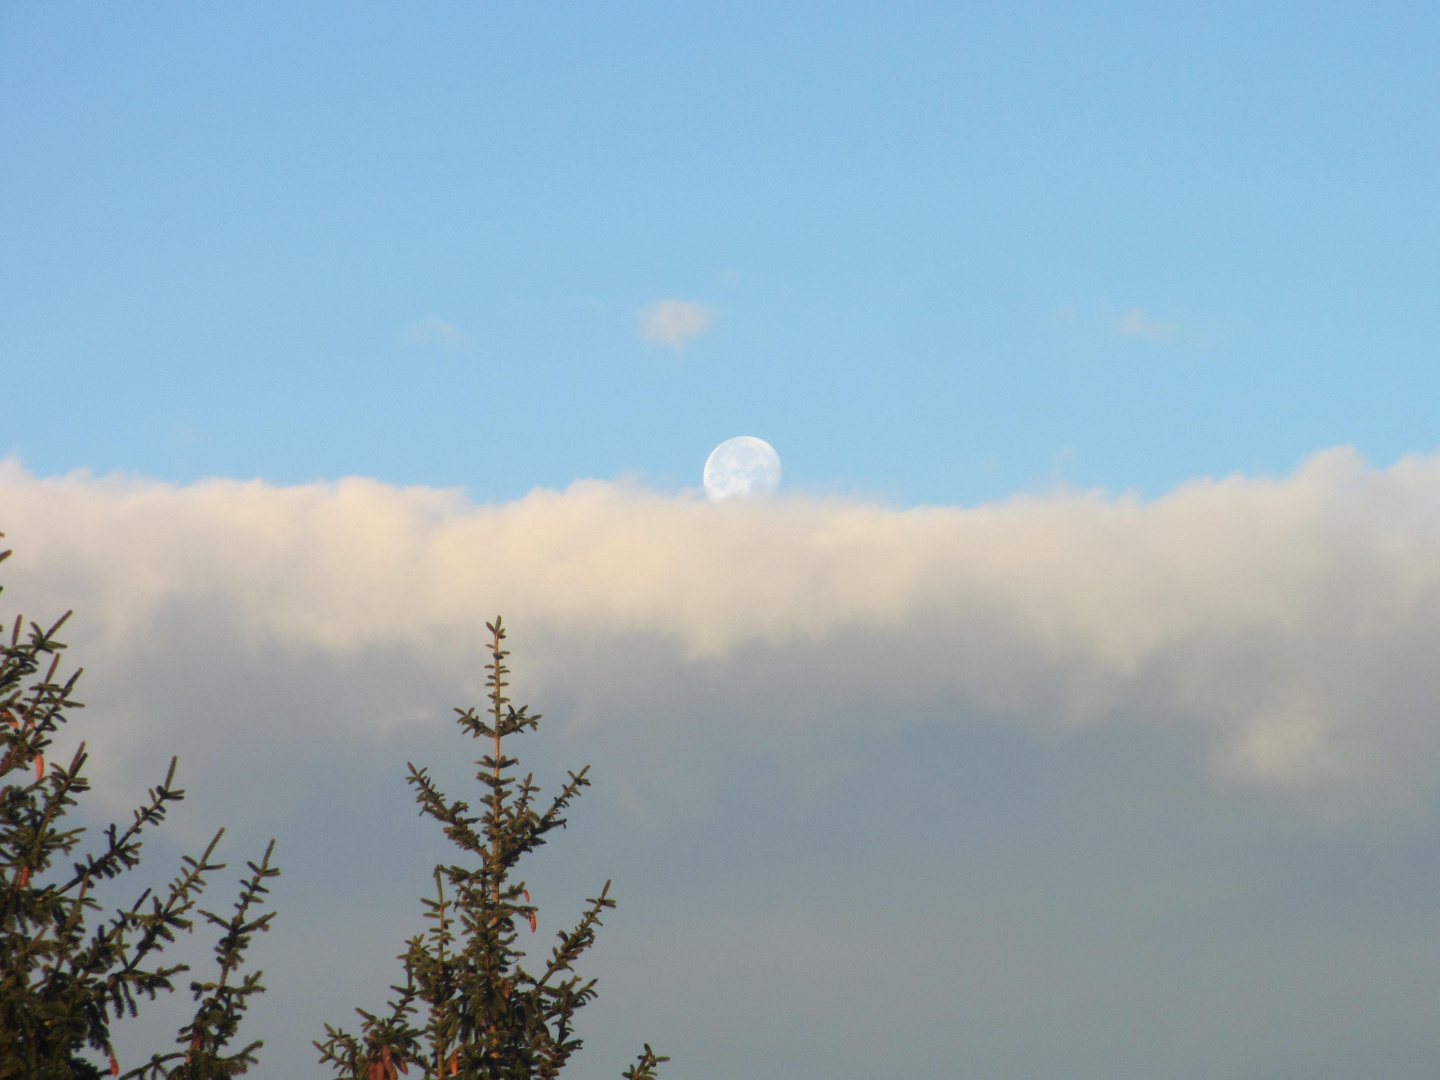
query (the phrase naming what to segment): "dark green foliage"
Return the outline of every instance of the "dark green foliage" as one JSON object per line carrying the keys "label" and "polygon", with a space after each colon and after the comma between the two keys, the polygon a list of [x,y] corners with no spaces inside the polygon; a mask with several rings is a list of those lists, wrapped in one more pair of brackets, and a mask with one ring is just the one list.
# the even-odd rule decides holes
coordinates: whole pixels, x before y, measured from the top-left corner
{"label": "dark green foliage", "polygon": [[237,984],[230,981],[243,965],[245,952],[255,932],[267,930],[274,911],[250,919],[250,908],[263,902],[265,880],[281,872],[269,865],[275,843],[272,839],[260,864],[246,863],[252,875],[242,882],[242,890],[229,919],[205,910],[199,911],[210,924],[224,930],[214,950],[219,971],[218,980],[208,982],[192,981],[189,988],[198,1004],[193,1020],[181,1028],[176,1041],[185,1048],[165,1055],[154,1054],[150,1062],[125,1075],[150,1080],[222,1080],[244,1073],[256,1060],[254,1052],[264,1044],[259,1039],[230,1054],[225,1051],[238,1032],[239,1024],[251,996],[264,991],[259,970],[245,974]]}
{"label": "dark green foliage", "polygon": [[[471,737],[488,742],[477,777],[484,788],[483,813],[440,793],[426,770],[410,765],[409,779],[423,813],[442,824],[446,836],[467,856],[466,864],[435,867],[435,896],[423,900],[430,929],[410,940],[403,955],[404,984],[392,987],[396,995],[384,1017],[358,1010],[362,1019],[359,1036],[326,1025],[327,1040],[315,1044],[337,1075],[354,1080],[390,1080],[414,1067],[424,1080],[455,1076],[470,1080],[525,1080],[556,1077],[582,1043],[573,1030],[577,1011],[596,996],[595,979],[583,979],[572,966],[593,943],[603,910],[614,906],[607,882],[572,929],[560,932],[548,960],[533,971],[523,967],[518,928],[534,932],[537,909],[523,881],[511,877],[520,858],[544,844],[547,833],[566,825],[565,812],[587,784],[586,769],[571,774],[559,793],[543,807],[532,774],[520,779],[505,772],[519,762],[507,754],[502,740],[535,727],[540,717],[512,706],[506,696],[505,632],[499,619],[486,626],[492,633],[489,718],[458,709],[458,723]],[[647,1046],[634,1066],[622,1075],[629,1080],[654,1080],[660,1058]]]}
{"label": "dark green foliage", "polygon": [[[145,888],[136,900],[101,919],[100,887],[139,867],[143,832],[162,823],[170,806],[186,794],[174,787],[175,761],[124,829],[109,825],[99,850],[72,860],[86,830],[61,824],[89,786],[82,773],[87,757],[83,743],[66,765],[46,761],[56,731],[80,705],[72,696],[81,671],[57,682],[62,644],[56,637],[68,615],[46,629],[17,617],[7,643],[0,637],[0,777],[6,781],[0,789],[0,1079],[83,1080],[121,1072],[111,1047],[111,1022],[137,1013],[139,1001],[174,989],[173,979],[188,967],[163,963],[161,954],[180,932],[190,932],[206,875],[225,866],[211,860],[222,834],[217,834],[200,858],[185,857],[180,873],[159,893]],[[265,891],[262,881],[275,875],[268,851],[245,884],[233,919],[198,912],[225,931],[216,950],[220,966],[218,982],[190,984],[200,1006],[179,1037],[187,1049],[153,1057],[150,1063],[124,1073],[125,1078],[208,1080],[245,1073],[260,1042],[226,1053],[249,997],[260,990],[258,971],[231,986],[253,932],[266,929],[271,916],[249,919],[249,911]],[[84,1054],[87,1049],[107,1060],[103,1071]]]}

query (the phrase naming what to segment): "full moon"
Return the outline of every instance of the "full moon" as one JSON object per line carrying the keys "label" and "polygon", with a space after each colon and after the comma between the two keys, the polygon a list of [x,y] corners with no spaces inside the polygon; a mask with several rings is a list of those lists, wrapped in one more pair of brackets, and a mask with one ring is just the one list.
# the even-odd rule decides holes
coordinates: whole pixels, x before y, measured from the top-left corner
{"label": "full moon", "polygon": [[778,487],[781,476],[781,463],[778,454],[770,444],[756,437],[741,436],[726,440],[714,449],[707,459],[704,469],[703,480],[706,496],[713,502],[720,502],[733,497],[744,497],[770,494]]}

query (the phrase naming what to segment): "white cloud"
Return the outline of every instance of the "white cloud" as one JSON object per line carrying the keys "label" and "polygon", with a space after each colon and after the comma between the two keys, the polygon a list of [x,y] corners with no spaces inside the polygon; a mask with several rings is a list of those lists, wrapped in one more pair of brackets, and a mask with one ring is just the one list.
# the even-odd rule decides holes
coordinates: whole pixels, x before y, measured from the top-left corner
{"label": "white cloud", "polygon": [[1140,339],[1155,342],[1170,340],[1175,336],[1177,327],[1172,323],[1150,317],[1140,307],[1133,307],[1114,324],[1114,330],[1119,336]]}
{"label": "white cloud", "polygon": [[408,326],[405,331],[405,339],[413,343],[451,347],[463,343],[465,335],[460,329],[445,321],[434,317],[428,317]]}
{"label": "white cloud", "polygon": [[648,640],[646,665],[697,671],[765,651],[779,658],[810,703],[777,718],[804,726],[837,702],[875,696],[904,699],[909,709],[977,711],[1056,733],[1121,724],[1190,732],[1220,777],[1295,791],[1344,789],[1388,797],[1428,789],[1440,763],[1440,729],[1430,716],[1440,685],[1431,659],[1440,643],[1440,458],[1420,457],[1372,471],[1347,449],[1320,453],[1289,479],[1197,481],[1151,502],[1086,493],[1022,498],[983,507],[891,509],[857,501],[795,497],[733,508],[590,480],[500,505],[472,506],[457,492],[395,487],[362,478],[288,488],[219,479],[183,487],[123,478],[33,478],[12,462],[0,469],[0,500],[21,590],[46,608],[78,607],[100,650],[144,639],[175,605],[197,605],[252,645],[341,658],[402,647],[456,672],[471,664],[484,617],[500,610],[526,623],[536,664],[551,672],[574,669],[569,650]]}
{"label": "white cloud", "polygon": [[682,350],[688,341],[701,335],[708,329],[713,320],[713,312],[705,305],[696,301],[672,300],[657,301],[643,308],[640,314],[642,336],[646,341],[668,345],[678,351]]}
{"label": "white cloud", "polygon": [[[1284,478],[1196,481],[1154,501],[1070,493],[971,507],[886,508],[857,500],[785,497],[762,504],[715,504],[591,480],[498,505],[360,478],[290,488],[218,479],[185,486],[81,473],[46,480],[0,461],[0,527],[17,553],[2,569],[4,619],[77,609],[65,636],[86,672],[71,740],[89,740],[94,798],[120,816],[177,752],[189,797],[146,848],[151,884],[223,822],[232,867],[278,836],[277,928],[255,946],[269,989],[252,1017],[267,1075],[305,1072],[322,1026],[381,1003],[433,861],[452,857],[405,791],[403,761],[429,765],[447,790],[464,798],[475,753],[443,719],[483,695],[482,622],[499,610],[512,627],[513,694],[548,717],[518,752],[549,791],[564,768],[592,763],[596,787],[531,869],[546,921],[572,912],[610,876],[622,900],[586,973],[601,976],[601,1006],[582,1029],[594,1071],[622,1063],[645,1038],[674,1056],[676,1076],[954,1072],[1102,1080],[1118,1075],[1267,1075],[1344,1066],[1363,1074],[1380,1044],[1401,1064],[1430,1061],[1436,993],[1433,848],[1440,758],[1440,457],[1415,457],[1381,470],[1334,449]],[[141,1014],[155,1038],[119,1050],[124,1061],[174,1035],[159,1005]],[[1312,1044],[1316,1028],[1345,1033],[1348,1042]]]}

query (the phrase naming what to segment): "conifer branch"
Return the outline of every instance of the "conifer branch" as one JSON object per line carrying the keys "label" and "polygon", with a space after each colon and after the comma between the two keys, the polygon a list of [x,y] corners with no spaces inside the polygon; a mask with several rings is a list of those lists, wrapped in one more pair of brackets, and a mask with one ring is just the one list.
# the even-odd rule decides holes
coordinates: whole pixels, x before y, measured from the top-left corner
{"label": "conifer branch", "polygon": [[[391,1080],[410,1063],[421,1066],[425,1080],[455,1076],[471,1080],[555,1079],[583,1042],[574,1032],[577,1012],[596,997],[596,980],[582,978],[573,968],[595,941],[603,911],[614,906],[609,881],[588,904],[574,928],[561,933],[537,979],[524,965],[525,952],[519,945],[522,926],[536,931],[539,911],[523,881],[511,876],[520,860],[546,843],[546,833],[566,825],[566,812],[589,783],[587,767],[573,773],[541,813],[536,806],[541,791],[531,773],[520,779],[510,772],[519,761],[507,751],[505,739],[535,728],[541,717],[509,702],[504,625],[498,618],[489,624],[488,709],[455,710],[460,729],[486,746],[477,763],[483,801],[477,815],[466,802],[443,795],[426,769],[409,764],[408,775],[421,815],[432,818],[472,863],[435,866],[435,898],[422,897],[424,918],[433,923],[427,931],[411,939],[401,958],[406,978],[386,1020],[362,1010],[359,1035],[326,1025],[326,1040],[316,1042],[321,1061],[347,1080]],[[648,1047],[625,1077],[653,1080],[660,1058]],[[415,1027],[408,1016],[424,1008],[424,1025]]]}
{"label": "conifer branch", "polygon": [[[0,778],[25,770],[24,779],[0,786],[0,1077],[45,1080],[97,1080],[103,1073],[84,1052],[100,1052],[115,1076],[120,1072],[109,1041],[112,1022],[137,1013],[139,1001],[173,989],[172,979],[187,967],[161,963],[159,954],[183,931],[189,931],[206,874],[223,866],[213,860],[220,833],[199,858],[185,857],[180,873],[159,896],[145,888],[135,901],[92,927],[88,921],[101,911],[100,886],[140,866],[142,833],[163,821],[170,804],[185,797],[174,785],[176,762],[172,759],[164,781],[151,790],[124,830],[113,824],[104,830],[101,850],[74,857],[86,829],[62,824],[90,787],[82,772],[89,757],[82,742],[66,766],[46,762],[55,733],[82,704],[73,698],[81,671],[57,678],[65,645],[57,638],[70,613],[46,627],[16,616],[6,641],[0,636]],[[230,983],[251,933],[268,925],[269,917],[249,919],[246,913],[264,891],[260,879],[274,874],[268,853],[242,897],[242,906],[222,943],[225,952],[220,983],[239,1004],[261,989],[257,975]],[[72,858],[67,874],[52,880],[56,864]],[[236,1056],[241,1066],[253,1061],[253,1046]],[[194,1076],[233,1075],[239,1068],[226,1073],[189,1073]]]}

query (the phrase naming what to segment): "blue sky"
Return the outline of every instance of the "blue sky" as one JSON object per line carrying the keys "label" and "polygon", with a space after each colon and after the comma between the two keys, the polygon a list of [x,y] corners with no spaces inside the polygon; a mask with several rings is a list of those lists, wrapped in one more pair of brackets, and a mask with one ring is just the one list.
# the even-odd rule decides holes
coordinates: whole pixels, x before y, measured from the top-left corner
{"label": "blue sky", "polygon": [[[83,466],[185,480],[218,474],[290,482],[363,473],[398,482],[464,486],[484,501],[590,476],[633,475],[662,490],[695,485],[708,449],[731,434],[760,434],[780,449],[792,487],[876,492],[902,503],[976,501],[1064,482],[1156,494],[1191,476],[1287,471],[1315,448],[1352,443],[1376,463],[1436,446],[1433,309],[1440,235],[1436,197],[1439,15],[1422,5],[694,4],[256,5],[233,11],[178,5],[5,5],[0,22],[0,354],[9,405],[0,447],[44,475]],[[667,297],[705,304],[714,321],[680,352],[642,340],[637,312]]]}
{"label": "blue sky", "polygon": [[[415,816],[401,763],[433,763],[456,793],[469,779],[450,709],[479,699],[484,619],[502,612],[513,631],[515,694],[548,717],[521,755],[546,787],[588,761],[596,786],[530,876],[547,935],[609,876],[620,899],[589,970],[603,979],[576,1077],[615,1076],[645,1039],[672,1056],[666,1080],[1030,1080],[1430,1080],[1440,1068],[1440,440],[1435,289],[1440,277],[1440,10],[1423,5],[503,2],[257,3],[0,4],[0,528],[9,547],[0,624],[76,611],[67,628],[87,707],[65,735],[92,747],[93,824],[124,813],[177,752],[190,799],[146,852],[151,885],[224,823],[232,866],[277,839],[279,920],[255,952],[271,989],[253,1015],[265,1076],[317,1075],[310,1040],[356,1005],[379,1007],[441,843]],[[696,491],[710,449],[736,434],[766,438],[785,461],[778,497],[710,505]],[[174,1000],[149,1008],[116,1045],[127,1066],[173,1032]]]}

